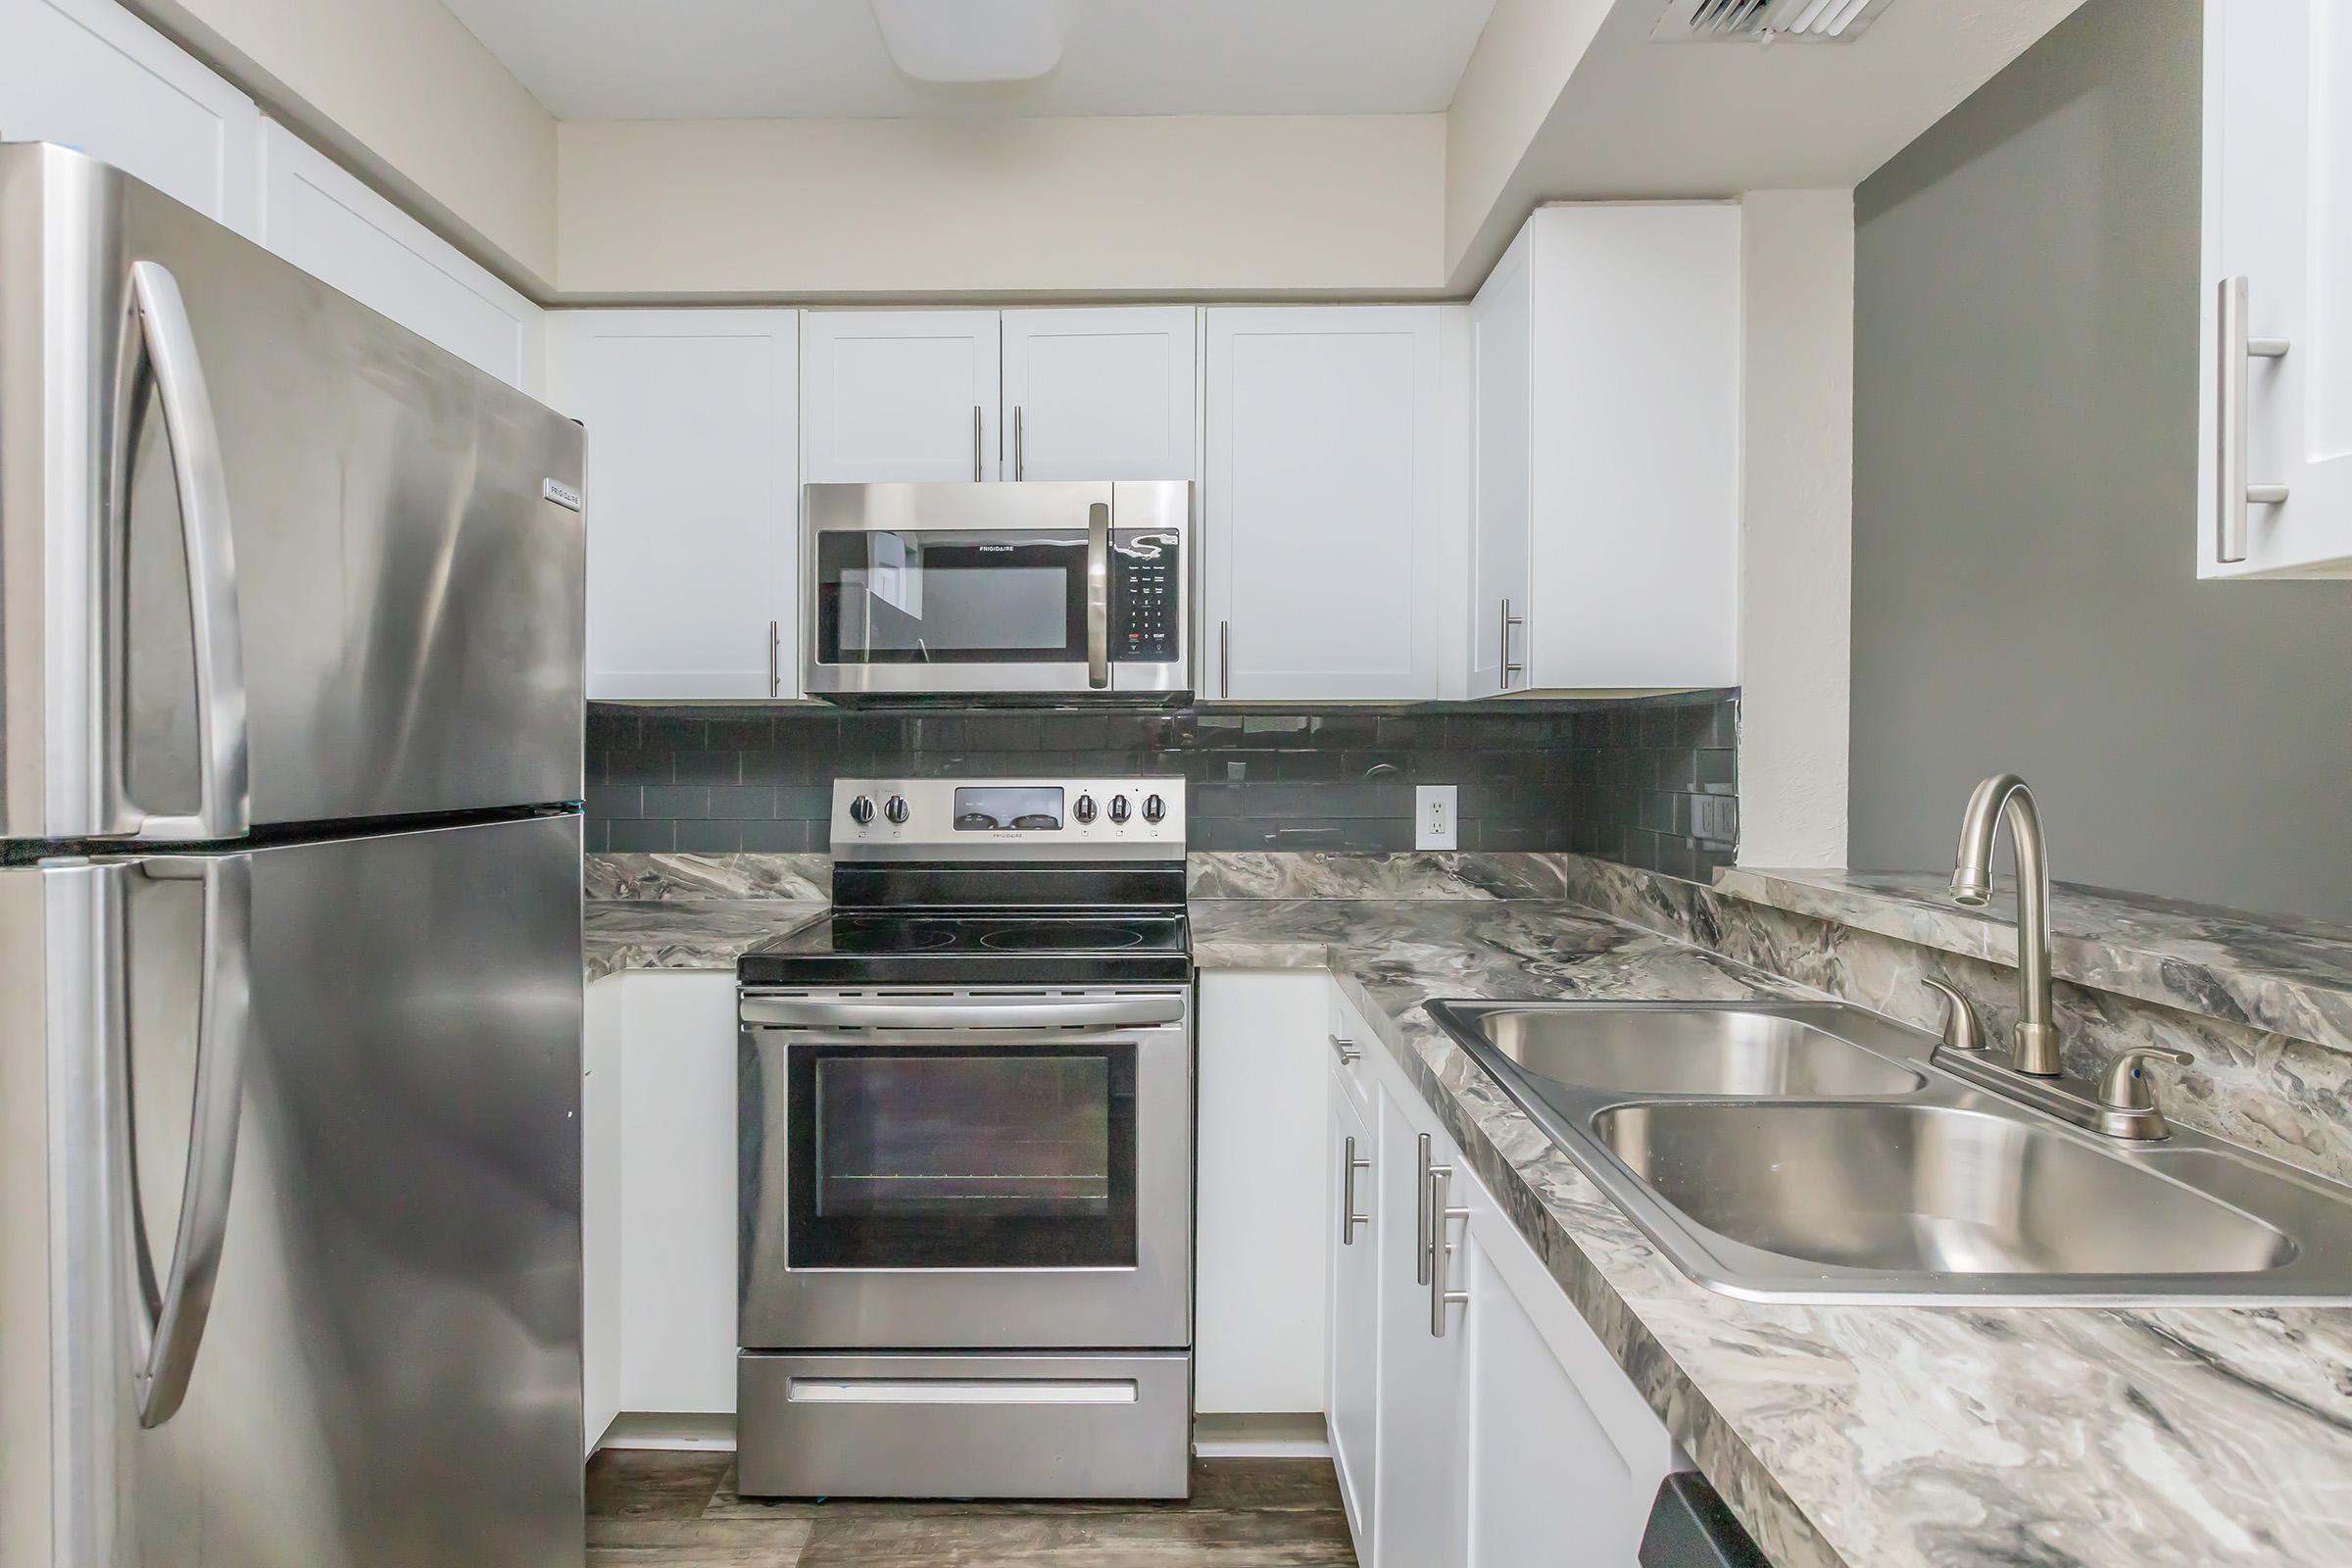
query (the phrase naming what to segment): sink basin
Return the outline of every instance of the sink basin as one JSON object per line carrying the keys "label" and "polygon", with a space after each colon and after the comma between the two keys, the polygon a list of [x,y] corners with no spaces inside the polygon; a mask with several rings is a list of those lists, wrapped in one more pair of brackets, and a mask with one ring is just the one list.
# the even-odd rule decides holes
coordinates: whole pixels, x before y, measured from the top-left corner
{"label": "sink basin", "polygon": [[1795,1259],[1846,1268],[1964,1275],[2014,1274],[2146,1275],[2261,1272],[2290,1262],[2297,1249],[2279,1230],[2165,1177],[2087,1147],[2066,1132],[1983,1111],[1932,1105],[1739,1103],[1631,1104],[1600,1111],[1592,1122],[1596,1140],[1658,1198],[1699,1226],[1746,1247]]}
{"label": "sink basin", "polygon": [[2181,1127],[2160,1144],[2105,1138],[1956,1076],[1931,1059],[1936,1040],[1865,1009],[1835,1003],[1483,1002],[1432,1001],[1428,1012],[1677,1267],[1706,1287],[1755,1300],[1941,1304],[1955,1301],[2085,1305],[2305,1301],[2352,1304],[2352,1191]]}
{"label": "sink basin", "polygon": [[1797,1008],[1598,1005],[1462,1008],[1472,1029],[1530,1076],[1592,1090],[1643,1094],[1742,1097],[1857,1097],[1904,1095],[1924,1087],[1925,1076],[1828,1031]]}

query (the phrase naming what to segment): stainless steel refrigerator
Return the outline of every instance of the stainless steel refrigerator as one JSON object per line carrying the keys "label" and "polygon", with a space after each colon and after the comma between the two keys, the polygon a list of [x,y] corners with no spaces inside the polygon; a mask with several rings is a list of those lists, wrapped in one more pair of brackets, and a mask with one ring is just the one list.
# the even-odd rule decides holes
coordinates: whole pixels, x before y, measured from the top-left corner
{"label": "stainless steel refrigerator", "polygon": [[242,1568],[537,1568],[581,1562],[579,1038],[583,563],[579,428],[148,187],[63,148],[0,146],[0,1568],[220,1564]]}

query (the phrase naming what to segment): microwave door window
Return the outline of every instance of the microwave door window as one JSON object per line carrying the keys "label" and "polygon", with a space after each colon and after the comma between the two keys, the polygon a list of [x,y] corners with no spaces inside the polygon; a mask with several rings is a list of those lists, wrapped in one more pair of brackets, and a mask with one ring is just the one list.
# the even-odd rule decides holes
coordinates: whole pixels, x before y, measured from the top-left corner
{"label": "microwave door window", "polygon": [[1024,663],[1081,662],[1085,659],[1085,541],[1081,535],[998,537],[923,532],[827,532],[818,538],[819,646],[825,662],[844,663]]}

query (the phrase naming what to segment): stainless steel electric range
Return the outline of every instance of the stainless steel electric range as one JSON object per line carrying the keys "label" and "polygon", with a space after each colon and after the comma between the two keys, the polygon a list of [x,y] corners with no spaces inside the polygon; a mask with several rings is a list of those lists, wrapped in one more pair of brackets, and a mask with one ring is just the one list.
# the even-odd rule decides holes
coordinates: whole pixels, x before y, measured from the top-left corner
{"label": "stainless steel electric range", "polygon": [[739,960],[741,1175],[739,1365],[740,1488],[753,1495],[1175,1497],[1186,1494],[1190,1431],[1193,1120],[1192,963],[1184,906],[1184,782],[1178,778],[839,781],[832,810],[833,913],[814,925]]}

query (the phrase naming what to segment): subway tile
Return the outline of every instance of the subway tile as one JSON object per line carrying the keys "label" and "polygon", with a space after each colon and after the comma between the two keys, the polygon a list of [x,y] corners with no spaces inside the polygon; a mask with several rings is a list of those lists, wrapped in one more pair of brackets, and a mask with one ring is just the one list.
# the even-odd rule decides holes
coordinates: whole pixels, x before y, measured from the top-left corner
{"label": "subway tile", "polygon": [[730,751],[690,750],[675,754],[674,777],[679,784],[734,784],[742,780],[742,754]]}
{"label": "subway tile", "polygon": [[706,749],[715,752],[741,752],[766,749],[774,744],[775,720],[766,716],[747,716],[712,720],[709,722]]}
{"label": "subway tile", "polygon": [[1737,767],[1737,752],[1731,749],[1709,747],[1692,752],[1695,785],[1709,792],[1729,792],[1736,787]]}
{"label": "subway tile", "polygon": [[675,850],[680,853],[716,854],[730,854],[741,850],[742,823],[702,819],[681,819],[675,825]]}
{"label": "subway tile", "polygon": [[591,817],[584,820],[582,826],[583,853],[594,854],[607,853],[609,848],[609,825],[606,821]]}
{"label": "subway tile", "polygon": [[608,838],[608,851],[616,854],[643,853],[668,853],[674,849],[675,822],[665,820],[617,820],[611,823]]}
{"label": "subway tile", "polygon": [[593,819],[639,818],[644,816],[644,787],[635,785],[620,786],[593,785],[586,788],[584,803],[587,814]]}
{"label": "subway tile", "polygon": [[829,848],[828,823],[823,820],[779,820],[775,821],[748,821],[741,824],[741,848],[744,852],[769,854],[817,852]]}
{"label": "subway tile", "polygon": [[740,821],[765,819],[776,815],[777,790],[767,786],[723,785],[710,788],[708,814],[710,818]]}
{"label": "subway tile", "polygon": [[794,785],[780,786],[773,791],[772,813],[777,819],[829,821],[832,808],[832,787],[827,785]]}
{"label": "subway tile", "polygon": [[657,784],[670,782],[673,776],[671,752],[666,749],[639,749],[606,754],[605,780],[612,784]]}
{"label": "subway tile", "polygon": [[676,818],[705,816],[708,812],[710,792],[707,786],[691,785],[662,785],[645,787],[645,815],[649,818]]}
{"label": "subway tile", "polygon": [[635,749],[638,743],[641,721],[635,711],[590,704],[586,710],[584,726],[585,744],[590,752],[607,752]]}

